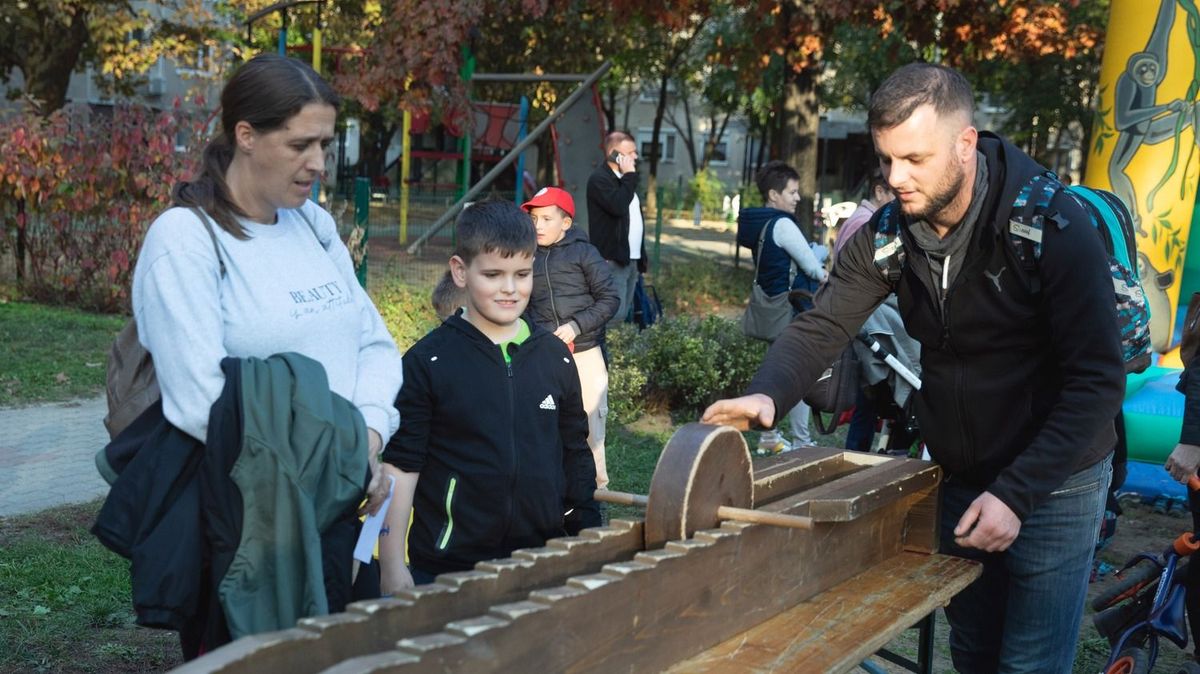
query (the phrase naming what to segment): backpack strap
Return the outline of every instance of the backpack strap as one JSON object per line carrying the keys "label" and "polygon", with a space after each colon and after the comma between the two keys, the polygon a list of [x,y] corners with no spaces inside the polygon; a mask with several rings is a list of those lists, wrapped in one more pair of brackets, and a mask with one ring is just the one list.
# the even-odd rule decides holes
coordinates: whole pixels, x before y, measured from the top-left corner
{"label": "backpack strap", "polygon": [[898,282],[902,273],[906,256],[900,230],[901,226],[899,212],[895,200],[881,207],[879,217],[876,223],[874,242],[874,264],[893,287]]}
{"label": "backpack strap", "polygon": [[200,220],[204,226],[211,240],[219,265],[220,278],[226,277],[226,266],[220,251],[220,248],[210,219],[204,211],[197,207],[193,206],[189,208]]}
{"label": "backpack strap", "polygon": [[1036,293],[1040,291],[1040,280],[1037,273],[1042,247],[1043,231],[1047,221],[1054,222],[1058,229],[1064,229],[1069,223],[1061,214],[1051,209],[1052,200],[1064,187],[1054,172],[1046,171],[1034,176],[1022,187],[1013,203],[1007,226],[1006,239],[1031,292]]}

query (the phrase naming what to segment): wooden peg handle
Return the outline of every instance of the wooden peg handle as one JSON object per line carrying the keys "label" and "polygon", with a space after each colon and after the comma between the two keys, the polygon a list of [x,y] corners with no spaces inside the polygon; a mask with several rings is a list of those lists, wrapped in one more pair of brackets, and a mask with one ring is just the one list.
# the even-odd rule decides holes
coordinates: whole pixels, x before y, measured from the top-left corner
{"label": "wooden peg handle", "polygon": [[763,524],[800,529],[812,529],[813,521],[811,517],[793,515],[725,506],[720,506],[716,512],[719,519],[758,524]]}
{"label": "wooden peg handle", "polygon": [[599,489],[594,492],[594,499],[598,501],[620,505],[629,505],[633,506],[646,507],[648,503],[648,496],[630,493]]}
{"label": "wooden peg handle", "polygon": [[[719,519],[800,529],[812,529],[813,521],[810,517],[785,514],[726,506],[720,506],[716,512]],[[648,500],[647,496],[623,492],[604,490],[596,490],[594,496],[595,500],[614,504],[646,507]]]}

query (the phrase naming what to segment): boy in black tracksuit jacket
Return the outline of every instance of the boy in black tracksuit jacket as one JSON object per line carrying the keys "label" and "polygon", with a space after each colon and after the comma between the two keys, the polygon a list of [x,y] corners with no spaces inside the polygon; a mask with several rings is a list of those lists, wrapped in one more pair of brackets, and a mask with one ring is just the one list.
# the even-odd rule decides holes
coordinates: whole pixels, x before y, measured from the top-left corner
{"label": "boy in black tracksuit jacket", "polygon": [[[383,453],[384,461],[396,467],[397,484],[387,518],[388,535],[379,539],[384,594],[432,580],[439,573],[472,569],[478,561],[507,557],[518,548],[541,547],[547,539],[564,535],[564,514],[575,509],[583,511],[583,526],[599,525],[599,511],[593,499],[595,470],[586,441],[587,428],[574,361],[565,344],[546,331],[521,320],[532,284],[534,236],[528,217],[510,202],[488,201],[469,207],[458,220],[456,255],[450,259],[455,282],[466,291],[466,307],[416,343],[403,357],[404,381],[396,403],[403,421]],[[404,531],[410,507],[415,514],[407,543],[411,570],[403,568]]]}

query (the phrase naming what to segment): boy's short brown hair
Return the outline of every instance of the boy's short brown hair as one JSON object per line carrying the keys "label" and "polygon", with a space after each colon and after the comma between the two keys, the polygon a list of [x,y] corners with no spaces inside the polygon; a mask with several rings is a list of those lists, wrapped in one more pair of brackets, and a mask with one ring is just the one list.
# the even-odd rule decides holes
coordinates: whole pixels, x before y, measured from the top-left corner
{"label": "boy's short brown hair", "polygon": [[453,253],[469,265],[476,255],[495,252],[506,258],[519,254],[533,257],[537,249],[536,231],[530,224],[529,215],[511,201],[495,198],[478,202],[464,209],[458,218],[455,227],[457,245]]}

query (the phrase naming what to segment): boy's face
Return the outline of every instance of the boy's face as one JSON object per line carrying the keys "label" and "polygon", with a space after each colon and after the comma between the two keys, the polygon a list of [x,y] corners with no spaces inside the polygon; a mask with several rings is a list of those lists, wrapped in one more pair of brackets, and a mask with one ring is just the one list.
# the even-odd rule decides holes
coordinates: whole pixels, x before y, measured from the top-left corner
{"label": "boy's face", "polygon": [[468,321],[486,335],[497,341],[510,338],[510,330],[526,308],[532,289],[532,256],[519,253],[505,258],[499,251],[477,254],[468,265],[458,255],[450,258],[450,265],[455,284],[466,291]]}
{"label": "boy's face", "polygon": [[572,219],[563,212],[558,206],[549,206],[537,207],[530,209],[530,214],[537,233],[537,242],[539,246],[549,246],[561,241],[572,224]]}

